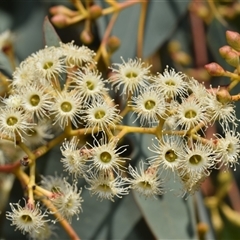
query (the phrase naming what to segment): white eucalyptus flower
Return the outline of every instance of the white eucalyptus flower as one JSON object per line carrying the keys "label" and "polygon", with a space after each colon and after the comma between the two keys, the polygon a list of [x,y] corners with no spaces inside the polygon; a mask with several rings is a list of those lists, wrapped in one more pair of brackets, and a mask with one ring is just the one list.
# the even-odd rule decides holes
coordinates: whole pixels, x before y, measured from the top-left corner
{"label": "white eucalyptus flower", "polygon": [[24,207],[20,206],[20,203],[10,203],[10,205],[12,212],[6,212],[6,218],[12,222],[11,226],[14,226],[24,234],[27,232],[28,233],[37,232],[41,231],[42,228],[44,228],[46,222],[50,221],[50,219],[44,219],[49,216],[48,215],[46,211],[44,213],[40,208],[40,206],[39,202],[33,206],[31,206],[25,202],[25,206]]}
{"label": "white eucalyptus flower", "polygon": [[157,195],[161,195],[164,193],[163,186],[163,181],[158,173],[158,172],[157,168],[153,166],[148,166],[146,170],[144,166],[145,165],[143,161],[140,161],[139,166],[139,172],[136,167],[135,170],[130,164],[129,167],[129,174],[130,174],[132,178],[130,179],[129,177],[128,181],[131,185],[130,187],[146,197],[152,197]]}
{"label": "white eucalyptus flower", "polygon": [[148,81],[150,78],[149,74],[149,70],[151,66],[143,66],[146,64],[140,60],[142,59],[135,58],[137,59],[129,59],[126,63],[123,58],[121,58],[123,62],[124,63],[118,64],[120,63],[115,63],[114,62],[113,67],[109,68],[112,70],[113,74],[109,79],[113,86],[117,85],[115,86],[118,91],[123,84],[123,89],[121,94],[127,94],[131,93],[131,94],[139,90],[143,87],[147,85]]}

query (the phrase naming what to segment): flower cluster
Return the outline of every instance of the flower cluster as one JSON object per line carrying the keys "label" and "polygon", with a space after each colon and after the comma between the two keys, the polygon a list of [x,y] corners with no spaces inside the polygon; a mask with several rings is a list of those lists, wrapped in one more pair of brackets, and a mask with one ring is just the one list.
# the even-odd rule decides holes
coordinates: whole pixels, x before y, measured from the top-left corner
{"label": "flower cluster", "polygon": [[93,58],[95,53],[85,46],[81,47],[72,44],[65,44],[61,43],[59,47],[47,47],[30,56],[17,67],[13,74],[13,78],[11,82],[11,93],[8,97],[1,99],[2,106],[1,111],[0,124],[1,138],[7,138],[11,139],[15,142],[24,140],[27,135],[37,134],[41,132],[43,136],[38,135],[40,145],[44,139],[52,136],[46,133],[49,128],[43,128],[39,131],[35,131],[35,129],[42,126],[44,120],[46,125],[51,123],[56,125],[63,129],[72,123],[76,128],[86,123],[89,128],[97,128],[99,131],[107,127],[108,124],[115,125],[116,117],[120,121],[122,120],[118,115],[118,111],[113,102],[108,102],[105,97],[108,92],[100,73],[96,70],[96,66]]}
{"label": "flower cluster", "polygon": [[[30,208],[28,203],[23,209],[19,204],[11,204],[12,213],[8,212],[7,217],[17,229],[32,235],[34,228],[39,235],[47,225],[47,215],[51,213],[57,214],[57,220],[67,219],[70,223],[73,216],[81,214],[83,200],[78,185],[79,178],[83,178],[87,184],[86,189],[99,198],[114,201],[115,196],[119,198],[129,193],[131,189],[146,197],[153,197],[164,194],[167,190],[164,184],[172,177],[177,181],[181,182],[183,193],[193,194],[210,174],[213,169],[237,167],[240,148],[240,135],[235,131],[238,124],[232,99],[227,89],[222,87],[206,89],[204,85],[192,78],[167,66],[163,73],[151,74],[151,67],[138,58],[114,64],[110,67],[112,72],[108,79],[103,79],[103,74],[97,70],[97,65],[94,59],[95,53],[85,46],[79,47],[72,42],[67,44],[60,43],[59,47],[47,47],[31,55],[19,65],[14,72],[11,82],[11,90],[7,96],[1,99],[0,118],[0,137],[21,145],[27,153],[32,150],[30,169],[40,154],[63,140],[60,149],[62,156],[59,160],[62,164],[65,171],[72,176],[73,181],[71,185],[64,177],[42,177],[41,185],[34,184],[38,195],[45,196],[56,210],[42,213],[37,203]],[[155,136],[151,146],[147,147],[153,156],[139,162],[139,168],[132,166],[129,156],[124,155],[130,146],[122,144],[124,136],[132,132],[151,134]],[[206,129],[218,121],[223,133],[214,135],[209,140],[205,136]],[[111,85],[122,98],[122,101],[116,101],[111,97],[107,85]],[[129,113],[135,127],[122,124],[122,120]],[[34,195],[28,188],[30,197]],[[50,138],[52,144],[46,144]],[[46,143],[45,149],[40,147]]]}

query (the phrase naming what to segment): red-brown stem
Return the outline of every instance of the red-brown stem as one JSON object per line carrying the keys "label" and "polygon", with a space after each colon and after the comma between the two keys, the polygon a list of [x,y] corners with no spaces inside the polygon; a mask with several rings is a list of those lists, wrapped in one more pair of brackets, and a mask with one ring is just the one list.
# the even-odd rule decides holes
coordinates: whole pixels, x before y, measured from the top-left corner
{"label": "red-brown stem", "polygon": [[0,165],[0,172],[8,173],[12,173],[18,168],[21,166],[20,160],[19,160],[15,162],[10,164]]}

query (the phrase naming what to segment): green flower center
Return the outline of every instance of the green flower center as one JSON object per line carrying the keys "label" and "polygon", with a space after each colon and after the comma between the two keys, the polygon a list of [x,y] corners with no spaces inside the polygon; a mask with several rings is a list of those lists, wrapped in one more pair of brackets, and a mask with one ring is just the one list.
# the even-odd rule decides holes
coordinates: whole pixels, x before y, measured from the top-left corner
{"label": "green flower center", "polygon": [[111,187],[110,189],[109,185],[105,184],[100,184],[99,187],[101,190],[106,191],[111,191]]}
{"label": "green flower center", "polygon": [[127,72],[125,76],[128,78],[135,78],[139,75],[137,73],[133,72],[128,72],[128,74]]}
{"label": "green flower center", "polygon": [[189,160],[190,163],[194,165],[198,165],[202,160],[202,156],[197,154],[196,154],[192,156],[191,156]]}
{"label": "green flower center", "polygon": [[72,106],[71,103],[67,102],[63,102],[61,105],[61,110],[64,112],[70,112],[72,110]]}
{"label": "green flower center", "polygon": [[68,199],[67,203],[66,204],[67,209],[68,208],[72,208],[73,207],[73,203],[72,199]]}
{"label": "green flower center", "polygon": [[69,57],[68,60],[68,64],[71,65],[75,65],[76,63],[77,62],[73,59],[75,58]]}
{"label": "green flower center", "polygon": [[43,67],[45,70],[49,69],[53,66],[53,62],[45,62],[43,66]]}
{"label": "green flower center", "polygon": [[11,126],[15,126],[13,125],[17,124],[18,120],[16,117],[9,117],[6,122],[7,122],[7,125]]}
{"label": "green flower center", "polygon": [[185,112],[185,118],[191,119],[189,118],[195,118],[197,114],[196,111],[192,110],[189,110]]}
{"label": "green flower center", "polygon": [[95,87],[93,83],[94,82],[88,81],[86,81],[87,88],[92,91],[93,89],[94,91],[94,87]]}
{"label": "green flower center", "polygon": [[229,153],[233,153],[234,151],[234,147],[232,143],[229,143],[227,147],[228,154]]}
{"label": "green flower center", "polygon": [[169,86],[175,86],[176,85],[174,81],[170,79],[166,81],[165,84]]}
{"label": "green flower center", "polygon": [[169,162],[174,162],[177,158],[177,156],[174,150],[168,150],[165,154],[165,159]]}
{"label": "green flower center", "polygon": [[31,96],[30,101],[30,102],[32,106],[37,106],[39,104],[40,100],[40,99],[39,95],[35,94]]}
{"label": "green flower center", "polygon": [[32,218],[28,215],[22,215],[21,218],[25,223],[28,223],[32,222]]}
{"label": "green flower center", "polygon": [[144,107],[148,110],[150,110],[154,108],[156,104],[156,102],[152,100],[149,100],[145,102]]}
{"label": "green flower center", "polygon": [[151,184],[147,181],[141,181],[140,183],[139,181],[139,185],[143,188],[147,188],[150,189],[151,188]]}
{"label": "green flower center", "polygon": [[100,155],[100,158],[102,162],[107,163],[109,163],[112,159],[112,157],[110,153],[106,151],[104,153],[103,151]]}
{"label": "green flower center", "polygon": [[101,110],[97,111],[94,115],[95,118],[98,119],[102,119],[106,114],[104,110]]}

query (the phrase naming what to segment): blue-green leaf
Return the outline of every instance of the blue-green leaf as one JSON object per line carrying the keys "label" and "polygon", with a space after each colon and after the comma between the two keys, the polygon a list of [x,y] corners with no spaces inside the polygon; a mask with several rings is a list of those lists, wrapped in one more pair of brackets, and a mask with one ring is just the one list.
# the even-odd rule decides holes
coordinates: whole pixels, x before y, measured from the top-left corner
{"label": "blue-green leaf", "polygon": [[[196,239],[196,222],[194,216],[194,212],[192,200],[191,196],[187,200],[182,198],[175,195],[171,192],[164,194],[161,198],[155,199],[147,199],[134,192],[135,199],[141,211],[144,218],[152,232],[154,236],[158,239]],[[173,186],[176,187],[176,183],[172,182],[167,186],[169,187]]]}
{"label": "blue-green leaf", "polygon": [[13,71],[13,70],[7,57],[1,50],[0,53],[0,70],[2,70],[8,74],[11,75]]}
{"label": "blue-green leaf", "polygon": [[[179,1],[176,0],[172,1],[149,1],[148,4],[147,14],[145,26],[144,41],[143,51],[144,57],[147,57],[154,53],[170,36],[174,31],[178,25],[179,19],[186,11],[189,3],[189,1]],[[141,4],[136,4],[129,7],[120,12],[111,34],[117,36],[121,41],[121,45],[117,52],[113,55],[112,62],[119,62],[121,55],[124,59],[136,57],[137,40],[137,36],[140,12],[141,10]],[[105,31],[110,18],[108,16],[98,19],[98,25],[101,38]],[[105,1],[97,1],[102,7],[106,7]]]}
{"label": "blue-green leaf", "polygon": [[44,24],[43,23],[43,28],[45,44],[48,46],[53,46],[57,47],[60,46],[59,42],[61,41],[55,30],[53,26],[50,22],[48,18],[49,17],[45,17]]}
{"label": "blue-green leaf", "polygon": [[180,19],[184,13],[188,10],[188,6],[190,1],[187,0],[183,1],[173,0],[175,1],[149,1],[148,8],[148,15],[146,20],[145,29],[144,47],[143,49],[144,57],[147,57],[153,54],[166,40],[170,38],[171,34],[176,30]]}

